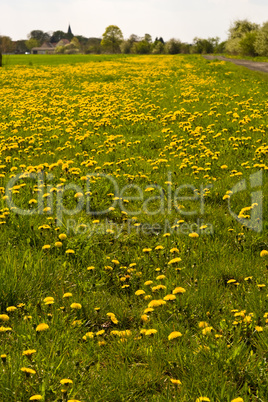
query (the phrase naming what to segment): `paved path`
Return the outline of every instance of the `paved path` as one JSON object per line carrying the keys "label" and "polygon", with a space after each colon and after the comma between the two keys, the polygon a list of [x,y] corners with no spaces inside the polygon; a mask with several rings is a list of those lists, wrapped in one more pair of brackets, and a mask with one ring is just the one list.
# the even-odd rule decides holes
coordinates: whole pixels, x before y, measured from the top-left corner
{"label": "paved path", "polygon": [[221,56],[213,56],[207,55],[209,56],[203,56],[207,59],[210,60],[219,59],[217,60],[222,60],[234,63],[235,64],[243,66],[255,71],[258,71],[268,73],[268,63],[266,62],[258,62],[247,60],[234,59],[228,58]]}

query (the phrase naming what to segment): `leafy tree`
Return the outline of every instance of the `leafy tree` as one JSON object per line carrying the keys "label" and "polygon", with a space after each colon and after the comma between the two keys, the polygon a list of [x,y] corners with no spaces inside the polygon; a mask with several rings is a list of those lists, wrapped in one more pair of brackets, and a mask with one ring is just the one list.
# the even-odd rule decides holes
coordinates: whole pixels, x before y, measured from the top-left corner
{"label": "leafy tree", "polygon": [[214,51],[214,47],[215,39],[213,38],[203,39],[196,37],[195,37],[193,41],[194,46],[193,47],[193,51],[194,53],[203,54],[213,53]]}
{"label": "leafy tree", "polygon": [[46,33],[41,30],[32,30],[28,36],[29,39],[34,39],[38,41],[38,45],[36,46],[40,46],[43,42],[49,42],[51,38],[49,33]]}
{"label": "leafy tree", "polygon": [[132,50],[134,53],[141,54],[149,54],[151,49],[151,44],[147,41],[146,40],[142,40],[142,41],[137,42],[133,44]]}
{"label": "leafy tree", "polygon": [[143,40],[149,43],[152,43],[152,38],[150,34],[146,33],[144,36]]}
{"label": "leafy tree", "polygon": [[123,39],[123,35],[119,27],[114,25],[109,25],[106,29],[103,35],[101,43],[101,46],[107,51],[114,53],[120,52],[120,44],[122,43]]}
{"label": "leafy tree", "polygon": [[160,54],[164,53],[164,44],[160,41],[158,41],[154,43],[152,53],[155,54]]}
{"label": "leafy tree", "polygon": [[25,42],[28,49],[31,50],[32,48],[40,46],[40,42],[37,39],[31,38]]}
{"label": "leafy tree", "polygon": [[165,47],[165,52],[168,54],[177,54],[181,52],[181,48],[182,44],[181,41],[173,38],[166,42]]}
{"label": "leafy tree", "polygon": [[[252,48],[252,43],[254,36],[246,34],[253,32],[257,32],[259,29],[259,25],[251,22],[246,19],[244,20],[238,20],[233,22],[229,28],[228,39],[226,43],[226,50],[231,53],[236,54],[242,53],[246,51],[250,48]],[[244,41],[241,42],[242,38]]]}
{"label": "leafy tree", "polygon": [[66,39],[66,33],[62,32],[64,31],[58,30],[54,32],[53,33],[50,40],[52,44],[53,43],[57,43],[62,39]]}
{"label": "leafy tree", "polygon": [[239,44],[241,51],[242,54],[245,55],[251,56],[255,56],[257,55],[255,47],[255,43],[257,35],[257,31],[250,31],[252,32],[248,32],[245,34],[243,36],[240,40]]}
{"label": "leafy tree", "polygon": [[257,32],[256,36],[255,45],[255,49],[256,53],[262,56],[268,56],[268,21],[262,25],[261,29]]}
{"label": "leafy tree", "polygon": [[14,42],[12,42],[11,38],[7,36],[0,36],[0,49],[2,53],[9,53],[13,52],[14,48]]}
{"label": "leafy tree", "polygon": [[29,51],[30,49],[27,47],[26,42],[25,40],[19,40],[14,43],[14,52],[18,54],[21,54]]}

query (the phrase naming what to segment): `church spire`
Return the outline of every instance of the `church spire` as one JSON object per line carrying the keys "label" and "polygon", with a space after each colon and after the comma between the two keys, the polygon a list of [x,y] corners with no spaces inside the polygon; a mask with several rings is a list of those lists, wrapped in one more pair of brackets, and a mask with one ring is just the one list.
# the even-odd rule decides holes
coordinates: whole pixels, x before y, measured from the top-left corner
{"label": "church spire", "polygon": [[70,41],[74,36],[71,29],[70,25],[69,23],[67,34],[67,37]]}

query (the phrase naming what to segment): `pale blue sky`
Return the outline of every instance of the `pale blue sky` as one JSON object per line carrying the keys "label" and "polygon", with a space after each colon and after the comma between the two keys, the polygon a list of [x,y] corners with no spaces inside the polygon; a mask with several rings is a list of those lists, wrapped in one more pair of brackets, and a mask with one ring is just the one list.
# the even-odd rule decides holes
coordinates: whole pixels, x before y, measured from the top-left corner
{"label": "pale blue sky", "polygon": [[70,22],[74,35],[83,35],[87,37],[101,37],[107,25],[118,25],[126,39],[133,33],[139,36],[149,33],[153,38],[162,36],[165,41],[174,37],[190,44],[195,36],[203,38],[219,36],[222,41],[227,38],[228,29],[232,21],[245,18],[260,24],[268,20],[268,0],[94,0],[0,0],[0,35],[9,35],[13,40],[26,39],[31,30],[40,29],[46,32],[58,30],[66,31]]}

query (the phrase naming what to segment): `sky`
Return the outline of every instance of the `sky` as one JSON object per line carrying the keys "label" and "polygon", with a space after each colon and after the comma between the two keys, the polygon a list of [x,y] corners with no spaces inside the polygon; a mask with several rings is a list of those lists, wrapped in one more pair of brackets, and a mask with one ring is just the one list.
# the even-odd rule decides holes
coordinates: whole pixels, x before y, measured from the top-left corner
{"label": "sky", "polygon": [[45,32],[52,32],[58,30],[67,31],[69,23],[74,35],[82,35],[86,37],[97,37],[101,38],[107,26],[116,24],[121,30],[126,40],[132,33],[142,37],[146,32],[152,36],[153,40],[157,37],[161,37],[166,41],[172,38],[180,39],[181,41],[191,43],[195,37],[205,38],[218,36],[222,42],[227,39],[228,30],[232,22],[239,19],[247,19],[252,22],[262,24],[268,20],[268,0],[94,0],[0,0],[0,35],[10,36],[12,40],[26,39],[31,30],[39,29]]}

